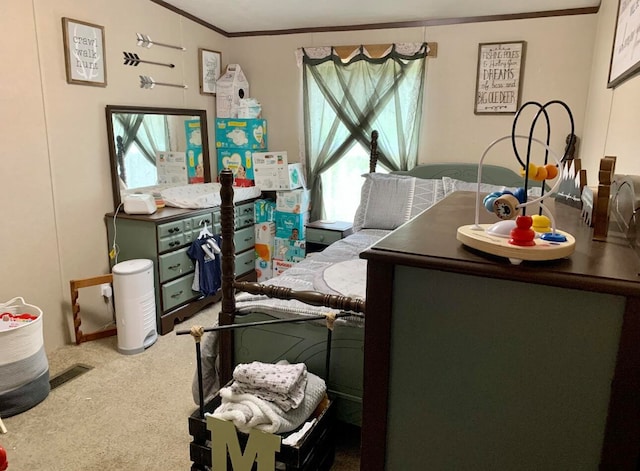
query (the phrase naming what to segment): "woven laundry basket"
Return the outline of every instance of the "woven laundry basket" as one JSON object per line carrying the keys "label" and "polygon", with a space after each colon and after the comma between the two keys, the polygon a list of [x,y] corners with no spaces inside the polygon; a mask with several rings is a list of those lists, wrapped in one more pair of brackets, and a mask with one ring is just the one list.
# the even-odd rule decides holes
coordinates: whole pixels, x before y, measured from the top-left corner
{"label": "woven laundry basket", "polygon": [[[17,297],[5,303],[0,303],[0,314],[7,312],[14,315],[26,313],[37,317],[36,319],[13,328],[7,329],[0,324],[0,417],[8,417],[26,411],[44,400],[48,395],[50,390],[49,379],[49,368],[43,342],[42,310],[36,306],[26,303],[23,298]],[[5,322],[0,319],[0,323]]]}

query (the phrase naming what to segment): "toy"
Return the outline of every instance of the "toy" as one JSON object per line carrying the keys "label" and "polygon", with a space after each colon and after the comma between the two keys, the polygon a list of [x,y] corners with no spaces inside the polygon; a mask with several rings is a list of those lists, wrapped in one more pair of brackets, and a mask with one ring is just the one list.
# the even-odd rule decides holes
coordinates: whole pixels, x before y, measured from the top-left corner
{"label": "toy", "polygon": [[[478,187],[476,194],[475,224],[458,227],[457,239],[466,245],[486,253],[506,257],[514,264],[520,264],[523,260],[542,261],[563,258],[572,254],[575,248],[575,239],[569,234],[557,229],[553,215],[544,203],[549,194],[556,193],[562,179],[557,180],[551,189],[545,193],[545,181],[554,179],[563,172],[564,165],[570,145],[565,149],[565,153],[561,158],[549,147],[550,133],[549,115],[547,111],[548,106],[559,104],[567,111],[571,126],[571,136],[574,136],[574,124],[571,112],[566,104],[555,99],[544,105],[535,102],[527,102],[518,111],[514,119],[512,134],[493,141],[484,151],[478,169]],[[496,144],[510,138],[515,155],[522,168],[521,173],[524,179],[524,187],[513,190],[500,191],[491,193],[483,199],[482,205],[486,210],[495,214],[501,221],[494,224],[479,224],[480,198],[480,184],[482,180],[482,164],[487,154]],[[529,135],[519,135],[515,133],[517,121],[523,109],[531,105],[537,106],[539,110],[533,119]],[[538,166],[531,161],[531,149],[533,142],[545,148],[544,164]],[[545,142],[533,136],[537,121],[542,115],[546,120],[547,138]],[[528,200],[528,185],[530,181],[541,182],[541,197]],[[527,153],[525,162],[520,158],[516,145],[516,139],[527,139]],[[526,214],[527,208],[535,206],[539,208],[539,214],[532,216]],[[548,162],[549,154],[556,161],[555,165]]]}
{"label": "toy", "polygon": [[8,468],[8,463],[5,449],[1,446],[0,447],[0,471],[4,471]]}

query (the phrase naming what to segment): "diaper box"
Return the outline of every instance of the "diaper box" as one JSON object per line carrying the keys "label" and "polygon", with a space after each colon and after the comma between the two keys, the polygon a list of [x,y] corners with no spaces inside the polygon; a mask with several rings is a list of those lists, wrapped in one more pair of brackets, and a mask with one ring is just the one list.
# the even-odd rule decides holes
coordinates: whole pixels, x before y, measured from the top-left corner
{"label": "diaper box", "polygon": [[306,241],[302,240],[293,240],[277,237],[275,238],[274,253],[274,257],[280,260],[296,262],[303,260],[306,254]]}
{"label": "diaper box", "polygon": [[270,222],[274,222],[275,218],[276,202],[271,199],[257,199],[254,203],[254,219],[255,223]]}
{"label": "diaper box", "polygon": [[240,108],[240,100],[249,96],[249,83],[239,64],[228,64],[225,71],[216,82],[216,116],[220,118],[237,118]]}
{"label": "diaper box", "polygon": [[271,260],[267,261],[260,258],[256,258],[255,263],[255,269],[258,282],[262,282],[267,280],[273,277],[273,264]]}
{"label": "diaper box", "polygon": [[297,240],[304,240],[305,236],[305,226],[309,219],[309,212],[301,213],[291,213],[279,211],[276,211],[275,215],[276,237]]}
{"label": "diaper box", "polygon": [[257,257],[270,262],[274,255],[275,225],[275,222],[264,222],[254,225],[254,248]]}
{"label": "diaper box", "polygon": [[286,191],[277,191],[276,196],[276,209],[283,212],[300,213],[308,212],[310,209],[310,190],[303,188]]}
{"label": "diaper box", "polygon": [[248,149],[222,148],[217,149],[218,167],[218,172],[224,169],[231,169],[235,179],[241,179],[254,180],[254,169],[252,161],[252,151]]}
{"label": "diaper box", "polygon": [[296,262],[293,262],[276,259],[273,259],[272,262],[273,277],[279,276],[288,269],[292,267]]}
{"label": "diaper box", "polygon": [[267,150],[267,123],[265,119],[220,118],[216,118],[215,123],[215,140],[217,149],[224,148],[263,150]]}
{"label": "diaper box", "polygon": [[301,163],[289,164],[287,160],[287,152],[255,152],[252,154],[254,169],[254,175],[255,183],[262,191],[292,190],[306,186]]}

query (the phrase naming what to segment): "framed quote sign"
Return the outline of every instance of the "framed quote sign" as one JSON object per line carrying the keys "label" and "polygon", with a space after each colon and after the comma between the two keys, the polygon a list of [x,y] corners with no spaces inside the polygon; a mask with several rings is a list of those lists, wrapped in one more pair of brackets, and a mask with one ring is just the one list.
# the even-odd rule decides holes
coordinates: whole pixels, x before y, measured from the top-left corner
{"label": "framed quote sign", "polygon": [[640,10],[638,2],[634,0],[619,0],[615,32],[612,50],[608,84],[607,88],[613,88],[640,72],[640,36]]}
{"label": "framed quote sign", "polygon": [[216,82],[221,74],[221,53],[217,51],[199,48],[199,60],[200,94],[216,96]]}
{"label": "framed quote sign", "polygon": [[521,85],[526,42],[521,40],[514,42],[488,43],[479,43],[477,73],[474,114],[482,114],[516,113],[520,105]]}
{"label": "framed quote sign", "polygon": [[105,48],[104,27],[68,18],[62,18],[64,49],[67,82],[71,84],[79,84],[106,87],[107,81],[105,58]]}

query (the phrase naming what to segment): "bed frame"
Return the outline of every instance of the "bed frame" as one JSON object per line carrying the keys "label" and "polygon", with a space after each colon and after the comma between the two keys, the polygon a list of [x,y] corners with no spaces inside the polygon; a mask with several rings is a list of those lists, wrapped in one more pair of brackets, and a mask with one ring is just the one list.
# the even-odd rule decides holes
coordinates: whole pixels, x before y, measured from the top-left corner
{"label": "bed frame", "polygon": [[[270,328],[240,329],[235,333],[230,330],[220,330],[219,336],[220,384],[225,384],[231,380],[235,363],[256,359],[263,361],[275,361],[281,358],[265,358],[282,353],[275,348],[285,349],[288,357],[294,356],[296,361],[305,361],[312,372],[315,368],[316,374],[329,371],[324,363],[326,344],[326,328],[307,322],[274,326]],[[315,306],[323,306],[339,310],[365,314],[366,304],[364,300],[312,291],[297,291],[287,288],[237,281],[234,272],[234,228],[233,175],[230,170],[222,170],[219,179],[221,186],[221,219],[223,243],[222,248],[222,304],[219,320],[220,325],[229,325],[240,322],[262,322],[274,317],[261,313],[237,316],[235,295],[237,291],[286,300],[294,299]],[[363,333],[361,327],[341,327],[333,333],[334,360],[331,368],[333,384],[340,392],[338,397],[346,398],[338,408],[338,417],[342,420],[359,425],[361,417],[361,385],[357,388],[352,387],[360,381],[351,371],[363,361]],[[393,172],[425,179],[439,179],[445,176],[468,182],[477,182],[478,165],[470,163],[436,163],[420,165],[409,171]],[[523,178],[508,168],[492,165],[483,165],[482,182],[507,186],[518,187],[523,185]],[[370,173],[375,171],[378,155],[377,140],[378,134],[375,130],[371,135],[370,158]],[[250,347],[251,351],[244,360],[234,358],[239,350],[245,350]]]}

